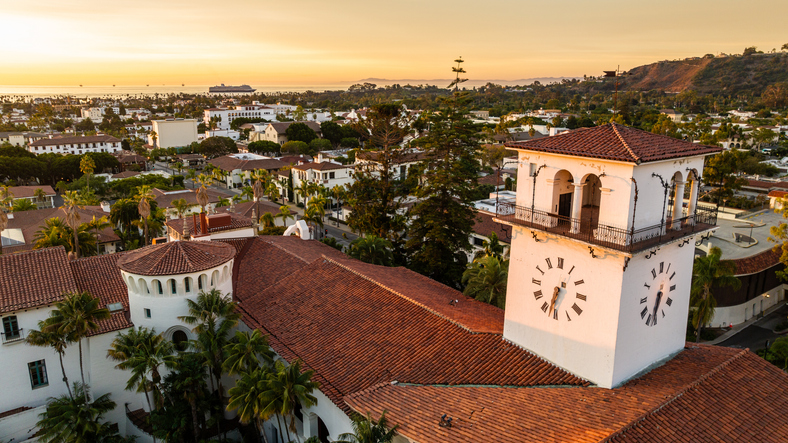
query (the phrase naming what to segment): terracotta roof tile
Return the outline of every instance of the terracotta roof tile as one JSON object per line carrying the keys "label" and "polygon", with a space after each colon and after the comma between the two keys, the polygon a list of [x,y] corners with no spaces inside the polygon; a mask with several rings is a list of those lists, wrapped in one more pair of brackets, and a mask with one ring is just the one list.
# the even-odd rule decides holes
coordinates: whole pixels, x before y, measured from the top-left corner
{"label": "terracotta roof tile", "polygon": [[64,248],[62,246],[0,256],[0,314],[33,307],[44,306],[61,300],[64,293],[77,291],[77,286],[70,269],[68,259]]}
{"label": "terracotta roof tile", "polygon": [[41,185],[39,186],[16,186],[10,188],[12,194],[14,198],[33,198],[37,189],[43,190],[46,196],[55,196],[56,193],[52,187],[48,185]]}
{"label": "terracotta roof tile", "polygon": [[730,260],[736,266],[735,275],[745,275],[754,274],[780,264],[779,260],[782,253],[778,246],[778,250],[773,248],[751,256],[743,258]]}
{"label": "terracotta roof tile", "polygon": [[576,156],[597,158],[636,163],[641,163],[720,152],[723,148],[702,145],[661,135],[655,134],[615,123],[610,123],[605,125],[589,128],[582,128],[560,134],[555,136],[522,142],[511,142],[504,145],[511,148]]}
{"label": "terracotta roof tile", "polygon": [[113,313],[110,319],[99,322],[99,329],[89,335],[96,335],[128,328],[133,326],[129,318],[129,309],[128,290],[116,262],[125,255],[129,254],[127,251],[118,253],[80,259],[72,261],[70,265],[79,291],[86,291],[101,300],[101,308],[113,303],[121,303],[123,310]]}
{"label": "terracotta roof tile", "polygon": [[[342,408],[342,397],[380,382],[395,380],[414,383],[456,384],[481,384],[523,386],[546,385],[588,385],[585,381],[504,340],[499,333],[476,333],[460,323],[466,322],[479,329],[501,327],[503,311],[469,299],[461,299],[458,318],[450,318],[451,307],[445,299],[447,293],[460,294],[436,283],[427,283],[400,269],[383,268],[378,274],[368,265],[321,256],[309,264],[298,268],[299,263],[285,262],[258,241],[241,259],[234,296],[238,297],[244,313],[244,321],[270,335],[272,347],[285,359],[299,358],[316,371],[325,393]],[[409,291],[406,297],[385,286],[404,278],[413,279],[397,290]],[[442,313],[430,305],[432,297],[439,306],[447,306]],[[264,269],[280,274],[275,278],[259,270]],[[462,311],[464,304],[479,306]],[[276,245],[281,246],[283,251],[296,244]],[[489,362],[495,362],[496,371],[490,370]],[[301,250],[301,257],[314,255]],[[313,243],[295,239],[302,244]],[[470,313],[482,318],[472,319]]]}
{"label": "terracotta roof tile", "polygon": [[476,218],[473,228],[474,233],[488,238],[494,231],[500,241],[511,245],[512,237],[512,226],[502,224],[494,221],[494,216],[484,212],[478,212]]}
{"label": "terracotta roof tile", "polygon": [[0,413],[0,419],[1,419],[20,413],[34,408],[30,407],[19,407],[7,411],[1,412]]}
{"label": "terracotta roof tile", "polygon": [[[199,205],[197,198],[195,189],[189,189],[173,191],[164,191],[157,188],[153,188],[152,192],[159,208],[169,208],[173,207],[173,201],[183,199],[189,204],[195,206]],[[213,189],[207,189],[207,194],[209,198],[209,203],[216,203],[224,196]]]}
{"label": "terracotta roof tile", "polygon": [[151,276],[160,275],[172,275],[199,272],[227,262],[235,256],[236,252],[232,246],[217,242],[195,241],[180,241],[148,246],[125,254],[117,260],[117,264],[120,269],[134,274]]}
{"label": "terracotta roof tile", "polygon": [[[706,346],[690,346],[672,360],[643,376],[615,389],[566,387],[534,388],[459,386],[454,387],[399,384],[381,384],[345,397],[346,403],[359,413],[371,412],[375,419],[385,409],[390,423],[400,425],[399,432],[413,441],[454,443],[460,441],[479,441],[479,435],[495,435],[495,442],[591,442],[608,441],[623,442],[788,441],[788,427],[781,417],[788,403],[784,392],[788,376],[748,351]],[[454,418],[450,429],[438,425],[442,413]],[[779,420],[762,420],[765,411]]]}
{"label": "terracotta roof tile", "polygon": [[749,187],[765,189],[788,189],[788,182],[784,181],[777,182],[748,179],[747,182],[749,183],[745,186]]}

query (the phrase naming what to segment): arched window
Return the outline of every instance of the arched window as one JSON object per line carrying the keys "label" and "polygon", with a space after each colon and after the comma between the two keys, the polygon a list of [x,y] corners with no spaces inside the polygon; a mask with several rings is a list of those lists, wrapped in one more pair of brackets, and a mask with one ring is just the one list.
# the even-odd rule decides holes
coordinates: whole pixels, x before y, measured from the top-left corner
{"label": "arched window", "polygon": [[169,280],[170,284],[170,288],[172,296],[177,294],[177,287],[176,282],[173,278]]}
{"label": "arched window", "polygon": [[184,331],[180,330],[176,330],[172,335],[172,341],[176,350],[183,352],[187,349],[188,345],[188,336]]}
{"label": "arched window", "polygon": [[159,295],[163,295],[163,286],[160,280],[153,280],[154,287],[158,292]]}
{"label": "arched window", "polygon": [[186,294],[191,292],[191,279],[190,277],[186,277],[184,280],[184,285]]}

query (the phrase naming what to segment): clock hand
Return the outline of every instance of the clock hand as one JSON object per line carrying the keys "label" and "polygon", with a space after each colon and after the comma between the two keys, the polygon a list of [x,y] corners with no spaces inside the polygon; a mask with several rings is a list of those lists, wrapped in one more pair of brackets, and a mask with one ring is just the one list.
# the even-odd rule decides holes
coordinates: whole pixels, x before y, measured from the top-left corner
{"label": "clock hand", "polygon": [[663,294],[661,290],[657,292],[657,294],[654,307],[653,310],[653,318],[652,322],[656,324],[657,314],[658,308]]}
{"label": "clock hand", "polygon": [[548,316],[552,316],[560,290],[559,286],[555,286],[550,305],[548,312]]}

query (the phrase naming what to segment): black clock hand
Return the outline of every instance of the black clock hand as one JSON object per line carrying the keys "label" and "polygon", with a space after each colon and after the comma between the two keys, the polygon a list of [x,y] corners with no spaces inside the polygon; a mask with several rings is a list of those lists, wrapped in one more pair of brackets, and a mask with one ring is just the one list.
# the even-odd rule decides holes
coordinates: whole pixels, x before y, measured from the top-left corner
{"label": "black clock hand", "polygon": [[656,324],[657,314],[658,308],[663,294],[662,291],[658,291],[653,311],[653,318],[652,322]]}

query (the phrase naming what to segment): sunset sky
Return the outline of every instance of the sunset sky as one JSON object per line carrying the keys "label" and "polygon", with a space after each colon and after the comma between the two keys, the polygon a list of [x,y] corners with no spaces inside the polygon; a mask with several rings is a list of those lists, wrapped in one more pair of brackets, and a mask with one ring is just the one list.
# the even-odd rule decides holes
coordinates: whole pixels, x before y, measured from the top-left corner
{"label": "sunset sky", "polygon": [[431,79],[451,77],[452,60],[462,55],[469,78],[510,80],[537,77],[597,75],[620,64],[623,70],[655,61],[723,52],[740,54],[746,45],[769,51],[788,42],[784,21],[788,13],[788,0],[663,0],[659,1],[565,0],[560,2],[520,0],[451,1],[305,0],[278,1],[260,0],[139,0],[132,2],[100,0],[0,0],[0,61],[0,84],[11,85],[138,85],[148,83],[308,85],[350,81],[371,77],[394,79]]}

